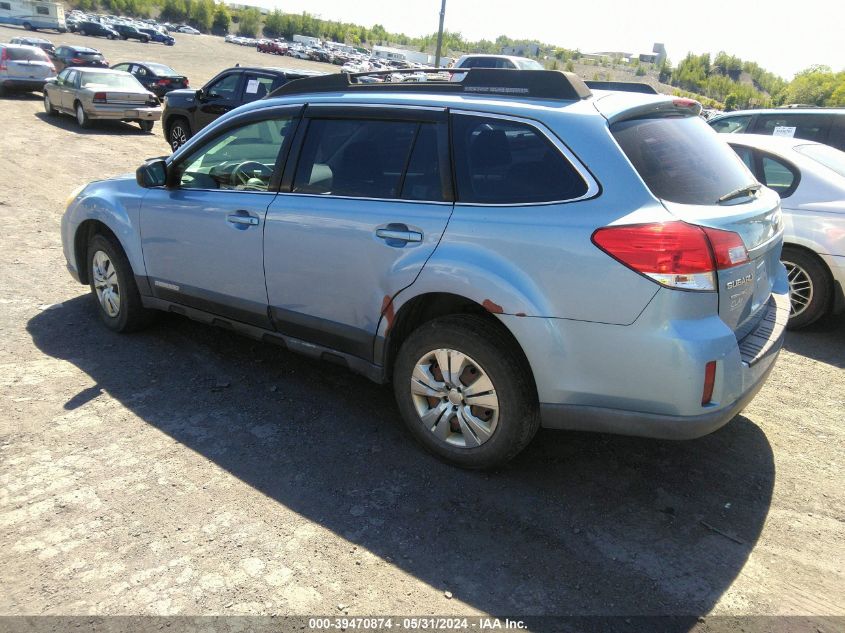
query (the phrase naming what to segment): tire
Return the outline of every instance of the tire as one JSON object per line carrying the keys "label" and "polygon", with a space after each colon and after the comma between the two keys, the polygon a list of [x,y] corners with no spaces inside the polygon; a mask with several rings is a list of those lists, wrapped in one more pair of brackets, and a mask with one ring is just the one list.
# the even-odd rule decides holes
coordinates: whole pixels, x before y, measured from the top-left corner
{"label": "tire", "polygon": [[90,288],[101,319],[108,328],[115,332],[126,333],[139,330],[148,325],[155,313],[143,307],[131,267],[121,247],[110,238],[97,233],[89,242],[86,260],[90,279]]}
{"label": "tire", "polygon": [[112,40],[116,39],[116,36],[112,34],[109,34],[108,37],[108,39]]}
{"label": "tire", "polygon": [[149,133],[153,131],[154,125],[154,121],[142,120],[138,122],[142,132]]}
{"label": "tire", "polygon": [[803,249],[787,245],[783,247],[781,259],[787,269],[790,287],[791,309],[787,327],[792,330],[800,329],[809,326],[827,313],[832,296],[832,285],[828,271],[821,260],[812,253]]}
{"label": "tire", "polygon": [[[128,37],[124,35],[123,36],[122,34],[121,39],[125,41],[128,40]],[[111,36],[109,36],[110,38],[111,40]]]}
{"label": "tire", "polygon": [[[539,409],[530,371],[519,348],[501,328],[482,317],[470,315],[454,315],[431,320],[410,334],[397,355],[393,375],[394,395],[406,426],[415,439],[430,452],[451,464],[470,469],[487,469],[505,464],[527,446],[539,427]],[[450,378],[440,368],[440,363],[461,360],[462,374]],[[429,388],[421,387],[425,381]],[[412,391],[412,383],[418,387]]]}
{"label": "tire", "polygon": [[188,122],[182,117],[178,117],[170,123],[168,131],[167,138],[172,150],[174,151],[183,145],[192,136]]}
{"label": "tire", "polygon": [[77,122],[80,127],[84,129],[89,129],[91,126],[91,121],[87,114],[86,114],[82,105],[80,102],[76,102],[74,110]]}
{"label": "tire", "polygon": [[26,22],[25,23],[24,21],[23,26],[25,29],[26,30],[33,31],[35,30],[31,24],[32,23]]}
{"label": "tire", "polygon": [[44,108],[46,113],[50,116],[55,116],[58,114],[57,110],[53,107],[48,94],[45,89],[44,96]]}
{"label": "tire", "polygon": [[79,34],[83,36],[87,36],[88,35],[85,29],[80,29],[79,32]]}

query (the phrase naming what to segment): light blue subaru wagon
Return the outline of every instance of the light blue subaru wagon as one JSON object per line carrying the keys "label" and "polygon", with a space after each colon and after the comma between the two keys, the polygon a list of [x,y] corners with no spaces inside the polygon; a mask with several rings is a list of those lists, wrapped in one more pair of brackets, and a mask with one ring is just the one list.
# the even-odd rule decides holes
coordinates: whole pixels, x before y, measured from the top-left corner
{"label": "light blue subaru wagon", "polygon": [[778,195],[760,184],[722,139],[699,117],[695,101],[655,95],[592,91],[576,76],[562,72],[474,69],[405,83],[396,74],[336,75],[298,80],[217,120],[168,158],[148,160],[134,175],[93,182],[73,194],[62,223],[64,251],[72,276],[90,286],[105,326],[121,333],[137,330],[158,310],[173,312],[337,363],[393,387],[400,413],[412,435],[433,454],[465,468],[487,468],[507,462],[529,443],[539,426],[677,439],[698,437],[720,428],[745,407],[762,386],[781,348],[789,309],[787,278],[779,260],[783,229]]}

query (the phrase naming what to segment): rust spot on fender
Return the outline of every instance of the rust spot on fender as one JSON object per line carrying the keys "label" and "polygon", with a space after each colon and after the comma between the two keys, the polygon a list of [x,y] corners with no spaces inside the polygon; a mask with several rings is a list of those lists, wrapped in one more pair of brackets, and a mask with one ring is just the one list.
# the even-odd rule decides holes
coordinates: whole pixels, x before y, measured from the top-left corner
{"label": "rust spot on fender", "polygon": [[500,314],[504,313],[503,307],[495,303],[488,299],[485,299],[482,305],[486,309],[491,313]]}
{"label": "rust spot on fender", "polygon": [[385,295],[382,302],[381,313],[387,322],[385,333],[388,333],[392,328],[395,318],[395,312],[390,295]]}

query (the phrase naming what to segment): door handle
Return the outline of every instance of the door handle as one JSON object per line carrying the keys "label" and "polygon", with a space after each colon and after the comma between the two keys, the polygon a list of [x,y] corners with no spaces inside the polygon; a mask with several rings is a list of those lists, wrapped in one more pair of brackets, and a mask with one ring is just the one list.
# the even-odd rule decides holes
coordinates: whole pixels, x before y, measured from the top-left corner
{"label": "door handle", "polygon": [[422,233],[410,230],[402,224],[402,228],[391,228],[377,229],[376,234],[377,237],[390,241],[415,242],[421,242],[423,237]]}
{"label": "door handle", "polygon": [[257,217],[246,215],[227,215],[227,221],[233,224],[244,225],[259,225],[259,220]]}

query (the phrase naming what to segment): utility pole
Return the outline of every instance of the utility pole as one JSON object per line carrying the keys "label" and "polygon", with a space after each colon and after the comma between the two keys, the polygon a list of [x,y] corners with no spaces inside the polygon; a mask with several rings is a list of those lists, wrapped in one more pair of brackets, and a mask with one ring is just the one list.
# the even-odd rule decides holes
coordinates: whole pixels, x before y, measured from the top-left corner
{"label": "utility pole", "polygon": [[446,0],[442,0],[439,22],[439,26],[436,50],[435,68],[439,68],[441,58],[442,46],[444,23],[445,14]]}

